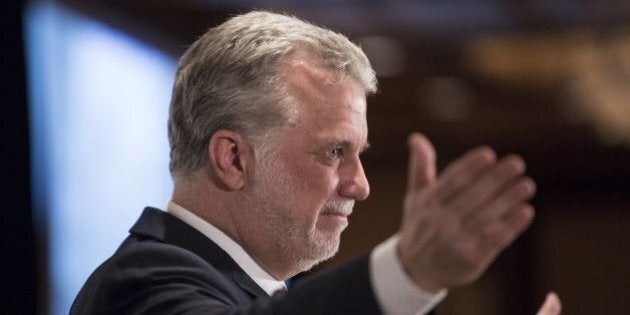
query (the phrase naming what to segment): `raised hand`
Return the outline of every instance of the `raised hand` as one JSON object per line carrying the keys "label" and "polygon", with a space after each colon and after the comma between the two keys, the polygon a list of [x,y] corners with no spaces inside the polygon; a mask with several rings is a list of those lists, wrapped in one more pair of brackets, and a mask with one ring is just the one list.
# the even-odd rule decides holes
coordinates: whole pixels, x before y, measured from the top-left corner
{"label": "raised hand", "polygon": [[502,250],[512,242],[530,224],[535,211],[527,201],[535,192],[535,183],[524,175],[525,165],[520,157],[511,154],[497,161],[495,153],[488,147],[476,147],[451,164],[437,178],[435,162],[435,152],[430,142],[422,134],[414,133],[409,138],[410,155],[407,193],[404,202],[404,212],[400,232],[398,251],[403,266],[417,285],[430,292],[436,292],[440,289],[466,285],[477,279]]}

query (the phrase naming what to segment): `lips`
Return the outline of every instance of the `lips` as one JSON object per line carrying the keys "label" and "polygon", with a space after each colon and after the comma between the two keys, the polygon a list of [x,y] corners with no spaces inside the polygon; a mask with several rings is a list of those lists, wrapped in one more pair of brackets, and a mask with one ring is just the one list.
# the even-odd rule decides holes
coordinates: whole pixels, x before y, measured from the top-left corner
{"label": "lips", "polygon": [[349,216],[349,214],[345,214],[340,212],[326,212],[321,214],[321,215],[326,216],[334,216],[341,217],[345,218]]}

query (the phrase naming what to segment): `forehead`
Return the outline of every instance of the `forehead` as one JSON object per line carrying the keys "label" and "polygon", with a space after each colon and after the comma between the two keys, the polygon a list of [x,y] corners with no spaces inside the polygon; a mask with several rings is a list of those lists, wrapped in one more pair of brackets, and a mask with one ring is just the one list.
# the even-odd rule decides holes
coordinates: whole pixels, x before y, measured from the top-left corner
{"label": "forehead", "polygon": [[306,112],[317,112],[324,115],[327,113],[332,114],[342,111],[365,117],[366,109],[365,92],[361,85],[352,79],[336,72],[325,68],[311,56],[301,56],[292,58],[285,66],[283,70],[287,91],[297,107],[296,109],[303,114]]}
{"label": "forehead", "polygon": [[295,111],[294,123],[286,132],[283,137],[287,141],[292,142],[291,147],[313,147],[322,146],[329,143],[344,143],[346,147],[361,151],[367,146],[366,100],[364,90],[361,84],[350,78],[345,77],[333,71],[327,69],[309,59],[300,59],[292,61],[284,70],[284,80],[289,99]]}

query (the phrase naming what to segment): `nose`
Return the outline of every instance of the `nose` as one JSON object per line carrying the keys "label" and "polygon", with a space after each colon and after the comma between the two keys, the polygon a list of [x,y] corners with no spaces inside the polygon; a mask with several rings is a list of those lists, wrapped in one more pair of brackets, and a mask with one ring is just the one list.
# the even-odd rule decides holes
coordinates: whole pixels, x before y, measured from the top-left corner
{"label": "nose", "polygon": [[365,200],[369,196],[370,188],[360,159],[357,157],[351,161],[346,161],[347,163],[340,171],[340,181],[339,194],[343,197],[350,198],[359,201]]}

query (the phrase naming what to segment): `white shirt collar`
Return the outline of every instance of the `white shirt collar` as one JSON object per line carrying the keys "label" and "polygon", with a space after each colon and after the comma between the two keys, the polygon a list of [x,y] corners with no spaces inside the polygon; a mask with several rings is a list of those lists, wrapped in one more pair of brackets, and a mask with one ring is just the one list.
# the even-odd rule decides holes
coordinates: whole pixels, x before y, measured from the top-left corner
{"label": "white shirt collar", "polygon": [[275,291],[286,289],[285,282],[276,280],[258,265],[255,261],[241,246],[220,230],[211,224],[182,207],[171,200],[167,203],[166,211],[197,230],[203,234],[220,247],[229,255],[250,278],[266,292],[271,296]]}

